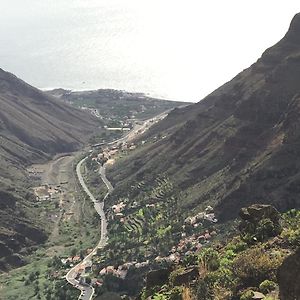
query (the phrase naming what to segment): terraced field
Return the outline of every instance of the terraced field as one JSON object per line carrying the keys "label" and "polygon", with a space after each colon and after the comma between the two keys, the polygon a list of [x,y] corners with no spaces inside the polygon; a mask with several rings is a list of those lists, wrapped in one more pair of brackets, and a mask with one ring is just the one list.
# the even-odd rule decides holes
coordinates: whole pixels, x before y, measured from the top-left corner
{"label": "terraced field", "polygon": [[[174,217],[174,215],[181,215],[176,213],[177,207],[177,194],[173,184],[168,177],[160,177],[155,180],[155,184],[152,184],[152,188],[149,188],[149,184],[145,181],[138,182],[134,185],[132,185],[127,199],[121,199],[126,205],[120,217],[114,216],[109,224],[109,230],[110,235],[108,249],[116,249],[115,257],[123,257],[125,261],[137,255],[143,259],[148,255],[148,250],[151,249],[151,256],[163,255],[169,251],[171,246],[178,240],[179,232],[181,228],[178,224],[183,223],[183,216],[179,219]],[[113,246],[118,244],[118,248]],[[170,217],[172,214],[173,218]]]}

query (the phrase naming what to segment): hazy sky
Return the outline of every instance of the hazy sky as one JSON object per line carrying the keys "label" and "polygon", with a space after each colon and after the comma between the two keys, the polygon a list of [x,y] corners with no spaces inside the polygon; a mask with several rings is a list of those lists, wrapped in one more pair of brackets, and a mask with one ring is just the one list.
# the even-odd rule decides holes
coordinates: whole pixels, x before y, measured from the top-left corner
{"label": "hazy sky", "polygon": [[250,65],[257,60],[265,49],[271,46],[283,37],[293,16],[300,11],[300,1],[286,0],[254,0],[250,1],[232,0],[226,1],[176,0],[0,0],[1,17],[0,22],[0,67],[16,74],[28,82],[41,88],[59,86],[76,89],[97,88],[114,88],[145,92],[152,94],[176,99],[197,101]]}

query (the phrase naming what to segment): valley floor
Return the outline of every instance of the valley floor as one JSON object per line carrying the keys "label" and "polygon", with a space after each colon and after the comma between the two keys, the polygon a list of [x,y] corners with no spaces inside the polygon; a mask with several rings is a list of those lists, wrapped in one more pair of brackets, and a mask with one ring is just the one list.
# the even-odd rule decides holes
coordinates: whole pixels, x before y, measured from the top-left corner
{"label": "valley floor", "polygon": [[[28,262],[25,266],[0,275],[0,300],[55,299],[77,299],[80,293],[65,281],[65,275],[70,268],[90,254],[100,237],[99,223],[100,219],[91,200],[81,188],[76,175],[76,167],[83,156],[83,152],[63,154],[44,164],[38,164],[30,166],[27,171],[37,186],[33,188],[36,199],[35,207],[40,209],[42,217],[46,219],[48,223],[49,239],[44,245],[33,250],[31,255],[27,258]],[[132,131],[123,138],[116,140],[120,142],[128,142],[145,131],[159,120],[165,117],[167,113],[163,113],[142,123],[140,126],[136,126]],[[97,177],[106,179],[102,167]],[[88,170],[83,164],[83,173],[87,176]],[[107,191],[103,182],[103,197]],[[97,198],[103,198],[97,191]]]}
{"label": "valley floor", "polygon": [[[85,195],[80,193],[80,189],[75,176],[74,168],[81,157],[81,153],[73,153],[57,157],[46,164],[40,165],[33,165],[28,170],[35,180],[40,182],[39,186],[35,189],[36,197],[36,204],[41,210],[44,218],[47,218],[50,235],[47,243],[32,253],[28,258],[28,264],[22,267],[0,275],[0,300],[18,299],[22,300],[31,299],[59,299],[60,292],[56,285],[61,284],[65,286],[65,292],[62,292],[64,299],[73,299],[77,297],[78,291],[74,290],[63,280],[65,273],[63,270],[58,270],[57,264],[61,264],[57,257],[64,258],[72,257],[74,261],[84,255],[87,250],[94,246],[99,237],[99,229],[98,224],[99,220],[90,202],[86,200]],[[53,298],[47,295],[53,295]]]}

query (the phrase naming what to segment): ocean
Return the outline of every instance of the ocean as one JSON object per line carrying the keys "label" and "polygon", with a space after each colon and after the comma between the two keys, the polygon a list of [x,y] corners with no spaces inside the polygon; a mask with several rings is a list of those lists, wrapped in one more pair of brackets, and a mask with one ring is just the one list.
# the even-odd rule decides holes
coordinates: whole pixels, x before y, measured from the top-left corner
{"label": "ocean", "polygon": [[[253,62],[264,49],[263,45],[244,60],[242,54],[247,57],[241,46],[250,49],[253,44],[248,36],[249,43],[237,45],[227,49],[226,45],[236,41],[233,30],[233,37],[222,32],[222,27],[228,32],[227,23],[223,22],[223,11],[218,12],[214,6],[205,9],[199,6],[199,1],[189,1],[188,5],[184,0],[42,0],[0,0],[1,17],[0,22],[0,67],[16,75],[31,84],[42,89],[61,88],[76,90],[86,90],[102,88],[109,88],[125,90],[133,92],[143,92],[149,95],[170,99],[195,102],[229,79],[244,67]],[[215,24],[216,20],[222,25]]]}

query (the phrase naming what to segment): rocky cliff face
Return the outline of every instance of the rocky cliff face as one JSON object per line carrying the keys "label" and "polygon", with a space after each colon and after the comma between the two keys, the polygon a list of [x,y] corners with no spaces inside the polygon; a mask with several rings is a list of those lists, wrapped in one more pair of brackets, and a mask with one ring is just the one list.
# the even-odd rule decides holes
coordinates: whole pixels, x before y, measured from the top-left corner
{"label": "rocky cliff face", "polygon": [[[144,138],[150,141],[156,136],[157,141],[146,146],[144,150],[117,168],[125,170],[123,174],[113,172],[114,180],[124,182],[119,185],[121,190],[125,185],[129,174],[135,174],[129,180],[149,178],[165,172],[182,190],[182,209],[197,209],[208,204],[216,206],[219,219],[224,221],[237,216],[240,208],[255,203],[274,204],[280,211],[295,207],[299,208],[300,158],[300,137],[299,133],[300,121],[300,14],[296,14],[288,31],[284,38],[274,46],[266,50],[258,61],[198,103],[182,109],[176,109],[164,120],[150,130]],[[165,138],[159,140],[159,134]]]}
{"label": "rocky cliff face", "polygon": [[15,255],[24,248],[43,242],[47,237],[43,229],[43,224],[37,223],[31,195],[28,189],[30,185],[24,168],[31,163],[44,161],[57,153],[73,151],[85,143],[90,135],[100,124],[88,114],[60,102],[27,84],[13,75],[0,69],[0,191],[0,269],[4,269],[8,264],[15,266],[23,263],[22,259]]}
{"label": "rocky cliff face", "polygon": [[300,276],[299,272],[300,268],[300,248],[295,253],[289,256],[283,263],[279,270],[278,275],[278,279],[280,290],[280,300],[296,300],[300,299],[300,286],[299,284],[300,280]]}

